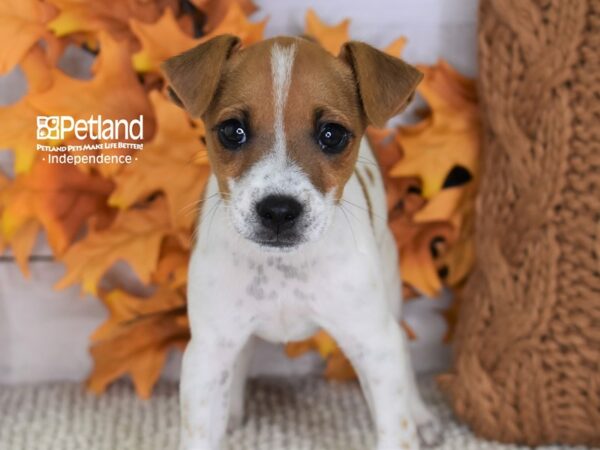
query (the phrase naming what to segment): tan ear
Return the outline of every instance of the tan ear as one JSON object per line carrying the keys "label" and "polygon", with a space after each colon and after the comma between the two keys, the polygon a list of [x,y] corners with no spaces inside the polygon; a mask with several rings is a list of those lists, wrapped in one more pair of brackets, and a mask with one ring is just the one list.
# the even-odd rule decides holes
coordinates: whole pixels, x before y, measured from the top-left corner
{"label": "tan ear", "polygon": [[219,83],[224,64],[233,51],[240,45],[240,39],[231,35],[220,35],[164,62],[161,67],[169,84],[169,94],[176,103],[184,107],[193,116],[200,117],[207,109],[214,95]]}
{"label": "tan ear", "polygon": [[346,61],[352,68],[357,82],[359,93],[364,111],[369,122],[375,126],[382,127],[392,117],[403,110],[412,99],[417,86],[423,77],[422,73],[412,66],[399,59],[386,54],[365,43],[354,41],[350,41],[343,45],[339,57]]}

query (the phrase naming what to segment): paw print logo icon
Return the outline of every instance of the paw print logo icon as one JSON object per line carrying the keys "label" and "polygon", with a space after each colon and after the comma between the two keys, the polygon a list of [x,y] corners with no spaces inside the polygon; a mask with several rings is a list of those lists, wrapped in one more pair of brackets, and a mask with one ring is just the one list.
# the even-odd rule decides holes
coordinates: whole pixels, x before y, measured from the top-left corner
{"label": "paw print logo icon", "polygon": [[37,139],[39,140],[60,139],[60,121],[58,116],[37,116]]}

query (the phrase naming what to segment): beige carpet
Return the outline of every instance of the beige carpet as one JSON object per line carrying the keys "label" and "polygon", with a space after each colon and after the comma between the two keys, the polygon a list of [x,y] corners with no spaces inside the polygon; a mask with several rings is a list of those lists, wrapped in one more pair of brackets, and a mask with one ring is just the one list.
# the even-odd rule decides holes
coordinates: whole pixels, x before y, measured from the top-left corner
{"label": "beige carpet", "polygon": [[[16,387],[0,387],[0,450],[168,450],[177,448],[178,404],[176,384],[163,383],[158,386],[152,400],[144,401],[136,398],[129,384],[122,382],[110,388],[106,395],[98,397],[85,393],[79,384],[64,383]],[[228,448],[232,450],[335,450],[360,450],[373,448],[374,439],[366,406],[356,384],[336,384],[313,378],[288,380],[253,380],[248,388],[247,423],[229,437]],[[496,444],[475,439],[465,427],[455,422],[431,379],[425,379],[420,384],[423,395],[445,424],[445,442],[439,449],[463,450],[486,449],[508,450],[529,448]],[[542,447],[546,450],[572,448],[556,447]]]}

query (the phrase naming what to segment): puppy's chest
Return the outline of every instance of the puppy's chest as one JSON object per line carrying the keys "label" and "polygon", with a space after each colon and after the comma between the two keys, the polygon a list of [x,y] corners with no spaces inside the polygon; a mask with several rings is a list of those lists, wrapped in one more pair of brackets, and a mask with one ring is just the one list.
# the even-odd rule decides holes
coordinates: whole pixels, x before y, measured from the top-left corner
{"label": "puppy's chest", "polygon": [[321,276],[317,273],[318,261],[313,260],[300,263],[292,264],[277,256],[272,256],[260,261],[249,261],[247,265],[247,275],[239,287],[247,302],[246,306],[254,317],[256,334],[265,339],[280,342],[299,340],[307,337],[316,331],[315,312],[315,304],[318,300],[319,287],[322,283]]}

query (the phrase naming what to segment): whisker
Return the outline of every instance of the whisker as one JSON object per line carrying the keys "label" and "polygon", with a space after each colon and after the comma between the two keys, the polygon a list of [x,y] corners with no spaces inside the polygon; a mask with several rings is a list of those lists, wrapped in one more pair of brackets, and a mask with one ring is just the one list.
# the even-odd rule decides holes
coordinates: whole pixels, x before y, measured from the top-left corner
{"label": "whisker", "polygon": [[372,215],[380,220],[385,221],[386,219],[382,216],[374,213],[372,210],[370,212],[368,209],[356,204],[343,198],[340,200],[352,206],[368,213]]}
{"label": "whisker", "polygon": [[358,156],[357,159],[357,161],[359,161],[363,163],[368,164],[375,166],[379,168],[379,164],[375,161],[369,159],[369,158],[362,156]]}
{"label": "whisker", "polygon": [[358,249],[358,244],[350,221],[346,213],[345,209],[342,204],[338,204],[337,206],[338,206],[344,215],[350,229],[352,237],[353,237],[354,244],[356,249]]}

